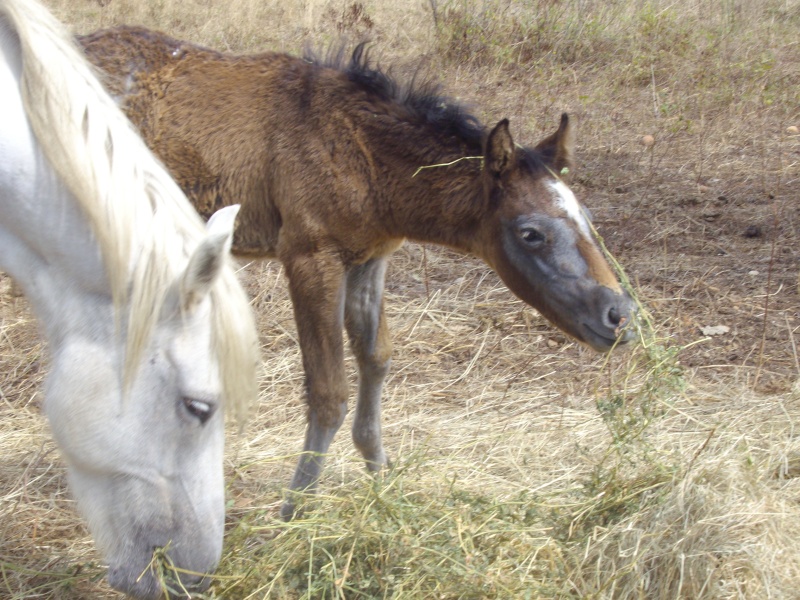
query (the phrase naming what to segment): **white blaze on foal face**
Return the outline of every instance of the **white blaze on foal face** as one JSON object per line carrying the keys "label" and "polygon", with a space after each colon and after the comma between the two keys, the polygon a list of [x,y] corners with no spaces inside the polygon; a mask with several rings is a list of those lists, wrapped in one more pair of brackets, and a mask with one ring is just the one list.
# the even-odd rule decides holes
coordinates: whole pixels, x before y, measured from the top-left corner
{"label": "white blaze on foal face", "polygon": [[557,205],[563,209],[569,219],[576,223],[580,231],[588,240],[592,240],[592,233],[587,219],[582,208],[571,189],[564,183],[560,179],[547,184],[552,190]]}

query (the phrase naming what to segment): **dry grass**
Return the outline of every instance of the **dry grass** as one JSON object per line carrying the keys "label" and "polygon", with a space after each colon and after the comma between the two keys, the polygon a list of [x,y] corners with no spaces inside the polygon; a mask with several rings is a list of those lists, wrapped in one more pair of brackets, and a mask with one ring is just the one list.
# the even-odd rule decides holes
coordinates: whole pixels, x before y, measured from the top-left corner
{"label": "dry grass", "polygon": [[[562,109],[578,116],[579,168],[572,183],[594,212],[596,226],[635,284],[654,321],[641,346],[603,358],[575,346],[511,296],[481,262],[438,249],[408,244],[391,261],[387,303],[396,356],[385,394],[385,441],[396,467],[378,483],[367,477],[344,429],[334,443],[318,496],[302,520],[285,525],[276,518],[280,500],[303,436],[302,375],[291,309],[278,263],[253,264],[246,269],[266,359],[261,401],[245,434],[231,437],[227,462],[230,506],[224,560],[208,598],[795,598],[800,587],[800,436],[800,371],[796,335],[800,317],[797,242],[800,139],[786,128],[800,125],[800,5],[797,0],[731,1],[453,1],[420,3],[231,0],[73,2],[49,0],[59,16],[82,32],[121,22],[138,22],[225,50],[300,49],[308,40],[322,47],[341,38],[371,37],[383,62],[402,75],[422,64],[489,122],[508,116],[521,142],[530,144],[553,127]],[[11,295],[7,278],[0,281],[0,596],[11,598],[111,598],[101,564],[69,498],[61,465],[40,412],[43,348],[24,300]],[[700,327],[726,324],[730,332],[704,340]],[[639,143],[646,133],[656,138],[651,148]]]}

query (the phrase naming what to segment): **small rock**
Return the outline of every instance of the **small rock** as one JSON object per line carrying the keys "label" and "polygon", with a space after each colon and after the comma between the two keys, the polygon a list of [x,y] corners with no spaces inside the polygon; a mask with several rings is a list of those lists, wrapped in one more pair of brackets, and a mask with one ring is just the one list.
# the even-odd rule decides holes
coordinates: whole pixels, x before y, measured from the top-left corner
{"label": "small rock", "polygon": [[559,345],[557,341],[555,339],[551,338],[550,337],[547,341],[547,346],[550,348],[555,348]]}
{"label": "small rock", "polygon": [[786,130],[787,134],[792,135],[796,135],[800,134],[800,128],[799,130],[797,126],[788,126]]}
{"label": "small rock", "polygon": [[755,270],[752,270],[748,272],[748,275],[753,276],[757,276],[759,275],[759,271]]}
{"label": "small rock", "polygon": [[715,326],[706,326],[700,328],[702,334],[706,336],[715,336],[727,334],[730,330],[729,326],[721,325]]}
{"label": "small rock", "polygon": [[710,189],[709,187],[701,184],[697,186],[698,192],[702,194],[706,193],[711,190]]}
{"label": "small rock", "polygon": [[651,148],[655,144],[655,140],[654,136],[650,135],[644,135],[641,139],[641,144],[643,145],[647,148]]}
{"label": "small rock", "polygon": [[757,225],[750,225],[744,230],[743,236],[747,238],[754,238],[761,237],[762,233],[761,228]]}

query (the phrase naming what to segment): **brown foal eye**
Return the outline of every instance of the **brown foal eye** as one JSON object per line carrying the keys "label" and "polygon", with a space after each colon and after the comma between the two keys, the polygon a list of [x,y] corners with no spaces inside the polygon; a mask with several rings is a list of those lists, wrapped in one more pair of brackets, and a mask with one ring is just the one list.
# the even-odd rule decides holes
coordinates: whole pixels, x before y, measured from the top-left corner
{"label": "brown foal eye", "polygon": [[519,233],[520,237],[525,243],[533,246],[537,246],[545,242],[546,239],[543,233],[536,229],[531,227],[526,227],[521,229]]}

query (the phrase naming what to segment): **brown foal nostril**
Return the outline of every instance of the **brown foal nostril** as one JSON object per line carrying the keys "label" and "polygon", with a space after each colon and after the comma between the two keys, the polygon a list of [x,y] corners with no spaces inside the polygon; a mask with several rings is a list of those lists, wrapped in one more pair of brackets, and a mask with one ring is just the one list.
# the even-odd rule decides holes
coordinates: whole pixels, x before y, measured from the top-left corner
{"label": "brown foal nostril", "polygon": [[609,311],[608,316],[610,323],[615,326],[619,325],[623,317],[622,316],[617,308],[618,307],[612,307]]}

